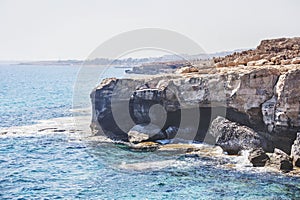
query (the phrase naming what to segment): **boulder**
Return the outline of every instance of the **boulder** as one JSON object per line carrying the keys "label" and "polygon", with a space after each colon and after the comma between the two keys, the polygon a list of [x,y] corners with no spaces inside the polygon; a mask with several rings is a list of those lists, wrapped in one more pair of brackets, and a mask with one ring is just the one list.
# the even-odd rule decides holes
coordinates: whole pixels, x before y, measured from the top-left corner
{"label": "boulder", "polygon": [[185,66],[187,67],[183,67],[177,70],[176,69],[176,73],[181,74],[188,73],[192,73],[200,71],[195,67],[191,66]]}
{"label": "boulder", "polygon": [[139,125],[135,125],[133,128],[132,127],[128,133],[128,139],[130,143],[139,143],[145,141],[153,141],[158,140],[167,139],[165,135],[161,130],[161,128],[156,125],[152,124],[145,125],[141,124],[137,124]]}
{"label": "boulder", "polygon": [[249,61],[247,64],[247,66],[255,66],[256,62],[257,61]]}
{"label": "boulder", "polygon": [[223,117],[218,116],[217,118],[213,120],[209,129],[209,132],[212,136],[216,138],[216,145],[220,146],[224,151],[231,155],[237,155],[242,150],[249,150],[259,148],[261,148],[262,144],[262,140],[258,134],[255,131],[248,127],[240,125],[234,122],[232,122],[228,120]]}
{"label": "boulder", "polygon": [[295,139],[293,146],[292,144],[291,153],[291,158],[292,156],[294,166],[300,167],[300,133],[297,133],[296,141]]}
{"label": "boulder", "polygon": [[291,60],[281,60],[280,63],[282,65],[287,65],[291,64]]}
{"label": "boulder", "polygon": [[271,154],[270,159],[267,165],[274,167],[284,172],[288,172],[293,170],[293,167],[292,160],[286,153],[279,149],[274,148],[274,153]]}
{"label": "boulder", "polygon": [[266,162],[269,160],[269,156],[266,153],[262,148],[257,148],[259,149],[254,149],[250,150],[248,158],[251,163],[252,163],[254,167],[261,167],[265,166]]}
{"label": "boulder", "polygon": [[293,58],[291,62],[291,64],[300,64],[300,57],[295,57],[297,58]]}
{"label": "boulder", "polygon": [[234,60],[234,61],[236,64],[237,65],[247,65],[247,64],[249,60],[248,58],[244,57],[239,57]]}
{"label": "boulder", "polygon": [[264,59],[260,59],[262,60],[255,61],[255,66],[261,66],[269,62],[267,61],[269,60]]}

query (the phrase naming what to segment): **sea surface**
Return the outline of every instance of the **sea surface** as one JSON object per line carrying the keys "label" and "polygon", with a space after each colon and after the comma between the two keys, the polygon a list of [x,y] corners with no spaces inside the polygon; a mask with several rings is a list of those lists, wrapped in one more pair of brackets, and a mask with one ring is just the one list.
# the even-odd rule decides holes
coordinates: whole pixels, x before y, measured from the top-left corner
{"label": "sea surface", "polygon": [[[95,85],[86,84],[81,90],[86,92],[79,100],[73,97],[74,89],[80,75],[80,66],[41,66],[0,64],[0,129],[17,126],[16,129],[20,129],[30,134],[0,135],[0,199],[300,199],[300,178],[288,176],[284,174],[259,170],[255,170],[247,164],[243,165],[239,168],[223,167],[224,160],[205,156],[201,157],[187,157],[173,153],[149,152],[133,152],[123,145],[100,141],[78,140],[75,132],[61,132],[45,134],[29,131],[42,119],[45,124],[53,118],[66,118],[72,116],[74,101],[78,102],[76,109],[84,108],[89,106],[89,94]],[[120,68],[108,68],[105,76],[122,76],[124,69]],[[240,157],[234,161],[237,167],[246,158]]]}

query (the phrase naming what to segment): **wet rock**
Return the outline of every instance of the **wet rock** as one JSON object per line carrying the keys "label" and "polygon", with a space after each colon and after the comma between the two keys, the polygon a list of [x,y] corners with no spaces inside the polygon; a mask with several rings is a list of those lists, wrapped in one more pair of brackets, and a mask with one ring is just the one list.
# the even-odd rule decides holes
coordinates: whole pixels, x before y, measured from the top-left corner
{"label": "wet rock", "polygon": [[151,124],[146,125],[138,124],[140,125],[135,125],[128,133],[128,139],[130,143],[139,143],[145,141],[151,141],[167,139],[165,135],[157,125]]}
{"label": "wet rock", "polygon": [[291,153],[291,158],[292,156],[294,166],[300,167],[300,133],[297,133],[296,141],[295,139],[293,146],[292,144]]}
{"label": "wet rock", "polygon": [[136,151],[156,151],[159,147],[160,145],[158,143],[154,142],[140,142],[142,143],[134,144],[130,144],[129,147],[131,150]]}
{"label": "wet rock", "polygon": [[164,132],[165,132],[165,135],[167,139],[171,139],[175,137],[179,129],[178,128],[174,126],[172,126],[168,127]]}
{"label": "wet rock", "polygon": [[158,151],[163,152],[165,152],[177,154],[183,154],[196,153],[201,150],[200,148],[192,144],[189,144],[179,143],[177,144],[171,144],[161,145]]}
{"label": "wet rock", "polygon": [[57,129],[53,130],[53,132],[65,132],[67,130],[61,129]]}
{"label": "wet rock", "polygon": [[38,132],[40,132],[48,130],[54,130],[58,128],[53,128],[55,127],[51,128],[43,128],[38,130]]}
{"label": "wet rock", "polygon": [[292,160],[286,153],[279,149],[276,149],[275,147],[273,154],[271,154],[269,162],[266,164],[272,167],[274,167],[284,172],[288,172],[293,170],[293,167]]}
{"label": "wet rock", "polygon": [[212,136],[216,138],[216,144],[220,146],[224,151],[231,155],[236,155],[242,150],[248,150],[252,149],[261,148],[262,144],[262,142],[260,136],[253,130],[252,129],[245,126],[242,126],[234,122],[232,122],[224,118],[219,116],[214,120],[213,121],[209,130],[209,132]]}
{"label": "wet rock", "polygon": [[269,156],[266,153],[262,148],[260,148],[256,149],[250,150],[248,158],[251,163],[252,163],[254,167],[261,167],[265,166],[266,162],[269,160]]}

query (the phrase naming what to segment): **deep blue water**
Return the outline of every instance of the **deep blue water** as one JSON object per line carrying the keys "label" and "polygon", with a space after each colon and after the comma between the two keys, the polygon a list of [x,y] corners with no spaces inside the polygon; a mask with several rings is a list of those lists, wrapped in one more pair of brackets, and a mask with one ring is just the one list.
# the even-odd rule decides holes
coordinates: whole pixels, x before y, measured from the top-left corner
{"label": "deep blue water", "polygon": [[[197,158],[182,158],[177,155],[154,152],[143,153],[130,151],[121,145],[72,140],[72,136],[63,134],[43,135],[33,135],[22,136],[0,137],[0,199],[300,199],[300,179],[278,174],[224,169],[216,166],[217,161],[203,157]],[[71,115],[73,89],[79,67],[61,66],[31,66],[1,65],[0,70],[1,77],[0,82],[0,127],[6,127],[31,124],[37,120]],[[144,170],[135,170],[125,169],[121,167],[124,163],[156,162],[162,160],[178,160],[181,164],[174,163],[164,168]],[[88,101],[89,90],[78,103],[84,107]]]}

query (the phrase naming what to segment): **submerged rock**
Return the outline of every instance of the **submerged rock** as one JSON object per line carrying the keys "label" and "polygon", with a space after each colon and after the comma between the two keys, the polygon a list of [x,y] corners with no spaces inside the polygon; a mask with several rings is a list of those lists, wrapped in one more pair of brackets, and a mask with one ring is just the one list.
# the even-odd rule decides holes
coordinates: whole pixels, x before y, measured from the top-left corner
{"label": "submerged rock", "polygon": [[140,125],[135,125],[128,133],[128,139],[130,143],[139,143],[145,141],[151,141],[167,139],[165,135],[161,130],[161,128],[156,125],[152,124],[144,125],[138,124]]}
{"label": "submerged rock", "polygon": [[292,146],[291,151],[291,156],[293,160],[293,164],[298,167],[300,167],[300,133],[297,133],[297,137]]}
{"label": "submerged rock", "polygon": [[261,148],[262,144],[260,136],[253,130],[251,128],[244,126],[242,126],[234,122],[232,122],[224,118],[219,116],[214,120],[213,121],[209,130],[209,133],[216,138],[216,144],[220,146],[224,151],[231,155],[236,155],[242,150],[248,150],[252,149]]}
{"label": "submerged rock", "polygon": [[249,156],[248,157],[249,161],[253,164],[254,167],[261,167],[265,166],[267,162],[270,158],[269,157],[266,153],[262,148],[257,148],[259,149],[254,149],[249,152]]}
{"label": "submerged rock", "polygon": [[293,170],[293,168],[292,159],[286,153],[279,149],[274,148],[274,153],[271,154],[270,159],[268,163],[269,166],[274,167],[284,172],[288,172]]}

